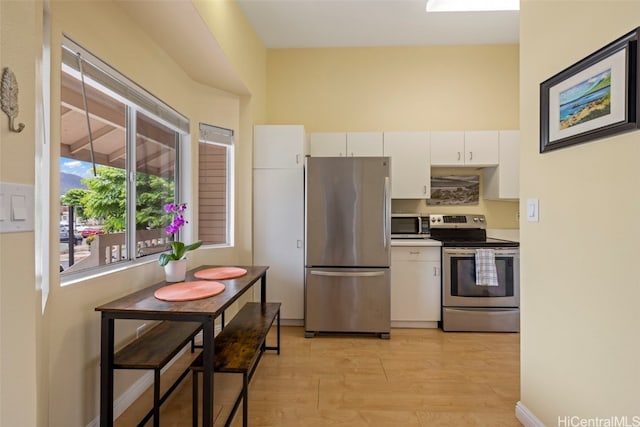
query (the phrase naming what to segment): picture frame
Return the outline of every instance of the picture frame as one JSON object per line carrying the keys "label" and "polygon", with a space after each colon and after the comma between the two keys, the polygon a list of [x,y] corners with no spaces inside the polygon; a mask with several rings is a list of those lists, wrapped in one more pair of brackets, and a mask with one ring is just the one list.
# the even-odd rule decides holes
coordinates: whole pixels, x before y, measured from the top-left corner
{"label": "picture frame", "polygon": [[640,27],[637,28],[546,80],[540,84],[540,153],[611,136],[616,134],[640,129],[640,90],[638,79],[640,60],[638,56],[638,44],[640,37]]}
{"label": "picture frame", "polygon": [[426,199],[427,206],[436,206],[440,205],[444,206],[479,205],[479,191],[480,175],[431,175],[431,193],[430,198]]}

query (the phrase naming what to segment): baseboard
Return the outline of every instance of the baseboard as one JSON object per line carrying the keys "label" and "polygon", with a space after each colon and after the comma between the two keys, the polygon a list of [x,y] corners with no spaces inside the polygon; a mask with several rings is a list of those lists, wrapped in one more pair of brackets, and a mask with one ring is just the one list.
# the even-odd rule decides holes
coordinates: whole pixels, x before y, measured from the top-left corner
{"label": "baseboard", "polygon": [[521,422],[523,426],[528,427],[547,427],[520,401],[518,401],[515,408],[515,414],[517,419]]}
{"label": "baseboard", "polygon": [[391,321],[391,328],[407,328],[428,329],[438,329],[438,321]]}
{"label": "baseboard", "polygon": [[304,320],[302,319],[281,319],[281,326],[304,326]]}
{"label": "baseboard", "polygon": [[[144,393],[147,389],[153,385],[154,377],[153,371],[149,370],[135,382],[121,395],[114,401],[114,420],[116,419]],[[171,360],[165,366],[161,371],[161,374],[171,367],[175,361],[179,358],[190,348],[190,344],[184,348]],[[100,417],[98,416],[89,423],[86,427],[99,427],[100,423]]]}

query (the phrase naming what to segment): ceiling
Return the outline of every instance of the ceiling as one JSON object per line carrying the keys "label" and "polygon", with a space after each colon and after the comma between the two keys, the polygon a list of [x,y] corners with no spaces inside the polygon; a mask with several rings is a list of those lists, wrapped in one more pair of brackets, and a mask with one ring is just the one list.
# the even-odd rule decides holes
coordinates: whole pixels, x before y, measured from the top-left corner
{"label": "ceiling", "polygon": [[486,44],[517,44],[519,40],[519,11],[497,12],[425,13],[426,0],[236,0],[267,48],[302,48],[435,45]]}
{"label": "ceiling", "polygon": [[[519,40],[519,12],[436,13],[430,14],[425,13],[426,0],[236,0],[267,48],[402,46],[468,44],[517,44]],[[146,0],[115,0],[148,35],[182,66],[186,73],[198,82],[241,95],[249,94],[249,90],[236,73],[235,69],[194,5],[190,0],[154,2],[152,8]]]}

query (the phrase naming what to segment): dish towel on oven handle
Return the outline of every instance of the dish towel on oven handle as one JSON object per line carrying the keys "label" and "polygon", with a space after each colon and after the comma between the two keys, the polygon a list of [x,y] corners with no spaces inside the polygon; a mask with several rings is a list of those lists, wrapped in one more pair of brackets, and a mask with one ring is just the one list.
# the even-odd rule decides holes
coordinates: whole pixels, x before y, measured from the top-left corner
{"label": "dish towel on oven handle", "polygon": [[476,249],[475,259],[476,263],[476,286],[499,286],[495,261],[495,253],[493,249]]}

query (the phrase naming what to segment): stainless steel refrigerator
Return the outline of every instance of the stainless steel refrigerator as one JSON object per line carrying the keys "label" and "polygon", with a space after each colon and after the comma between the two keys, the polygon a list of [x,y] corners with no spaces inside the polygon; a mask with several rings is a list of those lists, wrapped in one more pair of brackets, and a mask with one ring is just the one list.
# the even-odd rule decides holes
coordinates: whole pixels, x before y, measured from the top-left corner
{"label": "stainless steel refrigerator", "polygon": [[344,333],[365,333],[378,334],[383,338],[390,338],[390,226],[391,207],[390,188],[390,159],[386,157],[309,157],[306,164],[305,183],[306,243],[305,258],[305,337],[312,337],[321,332]]}

